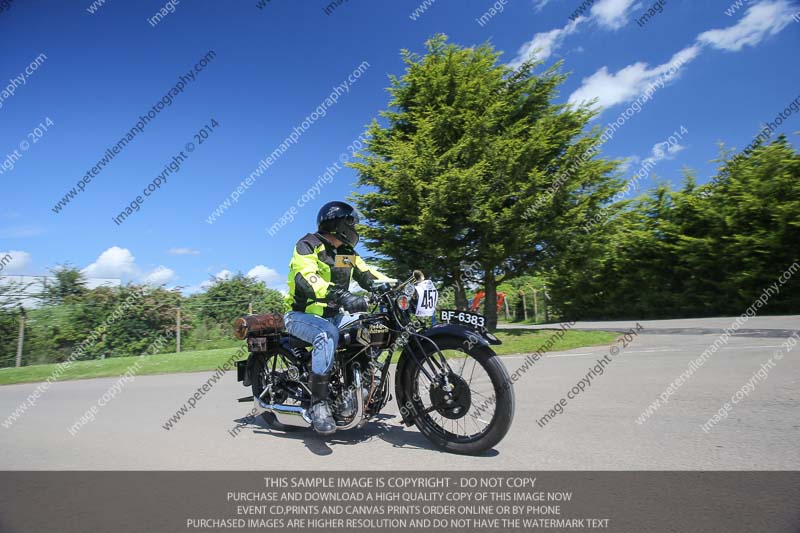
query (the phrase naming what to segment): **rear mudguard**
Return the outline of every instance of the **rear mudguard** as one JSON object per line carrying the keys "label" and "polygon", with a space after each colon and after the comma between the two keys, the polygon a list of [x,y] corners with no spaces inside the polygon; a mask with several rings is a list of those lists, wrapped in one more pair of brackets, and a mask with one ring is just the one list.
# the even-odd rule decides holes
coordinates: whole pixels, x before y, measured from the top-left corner
{"label": "rear mudguard", "polygon": [[293,338],[286,336],[282,336],[276,345],[271,345],[266,351],[250,352],[247,359],[236,361],[237,375],[237,381],[242,382],[243,387],[251,387],[252,378],[255,374],[255,362],[257,357],[262,357],[275,352],[279,352],[296,366],[300,366],[304,362],[309,362],[311,355],[302,348],[302,345],[293,345]]}
{"label": "rear mudguard", "polygon": [[[489,333],[482,334],[456,324],[440,324],[430,328],[419,334],[432,340],[438,346],[440,342],[446,339],[464,343],[465,347],[470,347],[476,345],[487,347],[491,344],[500,344],[499,340]],[[412,348],[416,348],[416,343],[411,339],[404,348],[397,363],[395,378],[395,388],[397,401],[403,423],[407,426],[413,425],[414,413],[413,404],[407,396],[406,389],[403,379],[408,365],[417,365],[417,360],[411,352]],[[430,345],[427,341],[421,340],[423,346]],[[495,342],[488,340],[487,336]]]}
{"label": "rear mudguard", "polygon": [[249,353],[248,358],[240,360],[235,363],[237,371],[237,381],[242,383],[244,387],[251,387],[252,377],[255,373],[254,368],[255,359],[258,355],[255,353]]}

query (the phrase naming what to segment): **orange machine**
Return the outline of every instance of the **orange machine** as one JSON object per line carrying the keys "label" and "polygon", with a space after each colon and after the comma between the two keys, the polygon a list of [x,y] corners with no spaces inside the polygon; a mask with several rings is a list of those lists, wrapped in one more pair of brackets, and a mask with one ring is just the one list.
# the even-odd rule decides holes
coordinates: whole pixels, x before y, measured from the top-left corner
{"label": "orange machine", "polygon": [[[485,295],[485,291],[478,291],[475,296],[470,308],[470,312],[478,312],[480,308],[481,302]],[[505,292],[497,292],[497,312],[500,312],[503,307],[504,302],[506,294]]]}

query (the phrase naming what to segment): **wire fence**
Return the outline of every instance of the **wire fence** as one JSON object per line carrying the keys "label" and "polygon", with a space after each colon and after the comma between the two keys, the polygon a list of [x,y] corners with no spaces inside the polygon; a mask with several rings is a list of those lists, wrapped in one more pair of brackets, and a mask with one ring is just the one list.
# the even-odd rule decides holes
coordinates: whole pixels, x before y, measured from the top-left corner
{"label": "wire fence", "polygon": [[550,299],[546,288],[537,288],[529,286],[521,288],[499,291],[497,300],[498,304],[498,316],[504,318],[506,322],[520,322],[531,324],[549,323],[551,318]]}

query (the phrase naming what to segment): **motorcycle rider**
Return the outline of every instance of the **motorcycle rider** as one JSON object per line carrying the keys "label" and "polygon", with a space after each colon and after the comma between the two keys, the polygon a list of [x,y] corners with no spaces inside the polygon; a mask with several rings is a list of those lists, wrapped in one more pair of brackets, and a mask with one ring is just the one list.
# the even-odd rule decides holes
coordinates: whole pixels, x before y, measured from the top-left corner
{"label": "motorcycle rider", "polygon": [[333,201],[323,205],[317,216],[317,232],[306,234],[297,242],[289,267],[288,283],[289,293],[285,301],[285,320],[287,331],[292,335],[313,344],[312,359],[312,371],[309,381],[309,387],[312,397],[312,405],[309,413],[315,430],[322,435],[332,434],[337,429],[328,403],[330,375],[339,338],[338,327],[344,315],[342,311],[353,313],[368,311],[366,298],[354,295],[349,291],[351,280],[355,280],[364,289],[371,290],[376,284],[395,281],[369,267],[354,249],[360,238],[355,227],[359,220],[355,209],[345,202]]}

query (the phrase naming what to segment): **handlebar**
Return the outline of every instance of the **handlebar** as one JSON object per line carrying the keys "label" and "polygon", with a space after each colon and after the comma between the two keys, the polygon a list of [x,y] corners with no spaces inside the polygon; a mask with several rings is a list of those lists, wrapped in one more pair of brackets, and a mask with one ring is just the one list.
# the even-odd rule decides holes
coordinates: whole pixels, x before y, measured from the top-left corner
{"label": "handlebar", "polygon": [[410,283],[417,283],[424,280],[425,278],[424,274],[419,270],[414,270],[411,276],[405,280],[397,283],[393,286],[387,282],[381,283],[375,286],[372,291],[368,300],[371,305],[377,304],[387,294],[391,292],[398,292]]}

